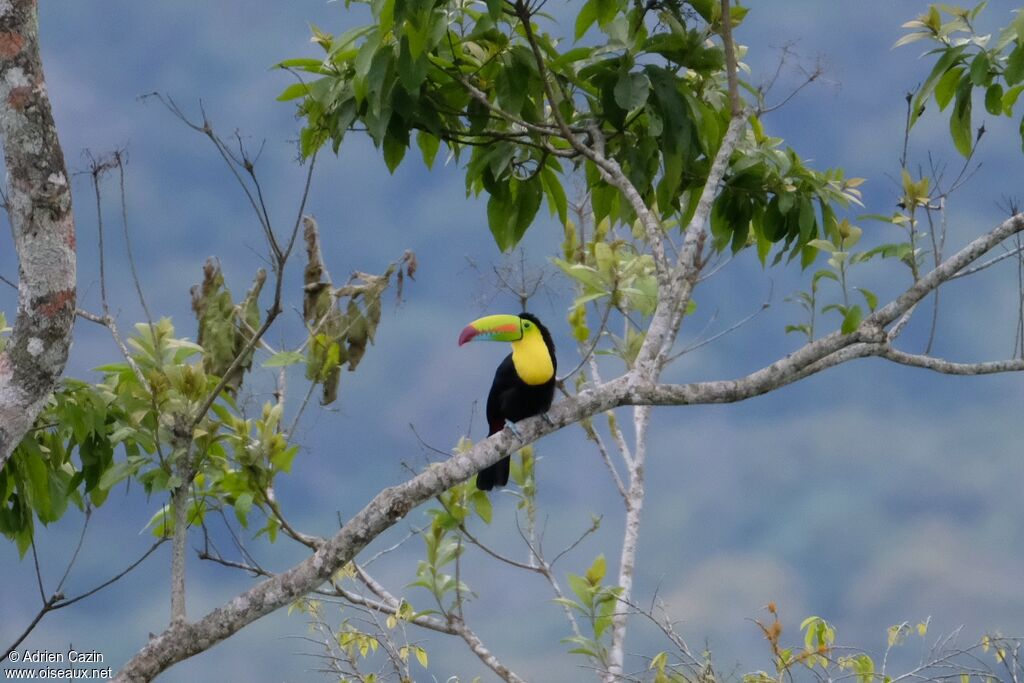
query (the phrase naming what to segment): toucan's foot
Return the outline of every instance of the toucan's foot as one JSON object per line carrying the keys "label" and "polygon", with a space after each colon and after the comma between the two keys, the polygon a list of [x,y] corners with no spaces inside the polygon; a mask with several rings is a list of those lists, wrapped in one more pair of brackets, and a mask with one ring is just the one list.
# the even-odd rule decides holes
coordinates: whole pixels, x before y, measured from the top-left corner
{"label": "toucan's foot", "polygon": [[509,430],[515,438],[522,442],[523,438],[521,434],[515,426],[513,422],[509,420],[505,420],[505,428]]}
{"label": "toucan's foot", "polygon": [[556,426],[554,422],[548,414],[549,413],[545,412],[540,415],[542,418],[549,426],[554,427]]}

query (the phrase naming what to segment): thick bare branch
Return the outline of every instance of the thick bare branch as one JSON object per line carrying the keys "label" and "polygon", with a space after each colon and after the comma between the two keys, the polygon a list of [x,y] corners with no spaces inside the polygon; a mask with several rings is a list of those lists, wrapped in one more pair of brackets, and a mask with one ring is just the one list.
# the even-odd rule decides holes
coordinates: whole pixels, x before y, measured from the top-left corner
{"label": "thick bare branch", "polygon": [[7,201],[19,264],[19,298],[17,315],[10,340],[0,357],[0,469],[33,422],[62,373],[68,355],[75,312],[76,290],[75,232],[68,177],[51,110],[39,54],[37,4],[31,0],[11,0],[0,5],[0,125],[8,177]]}
{"label": "thick bare branch", "polygon": [[[856,357],[881,354],[888,340],[883,327],[892,323],[923,297],[1012,234],[1024,230],[1024,217],[1019,214],[972,242],[921,279],[900,296],[868,317],[857,330],[848,334],[835,333],[808,344],[793,353],[739,379],[681,384],[658,384],[638,378],[636,370],[556,404],[546,418],[532,417],[517,424],[521,441],[507,429],[475,445],[470,451],[453,456],[402,484],[383,490],[310,557],[283,573],[262,582],[193,623],[175,624],[153,639],[123,668],[115,681],[149,680],[175,663],[203,651],[261,617],[318,588],[374,539],[418,506],[513,451],[549,433],[606,410],[623,405],[680,405],[736,402],[771,391],[810,373],[830,367],[829,357],[841,352]],[[999,369],[1016,370],[1019,366],[1013,364]],[[919,361],[924,368],[935,363]]]}
{"label": "thick bare branch", "polygon": [[[408,514],[410,510],[456,484],[469,478],[483,467],[493,463],[521,445],[511,432],[506,430],[479,443],[467,453],[457,455],[400,485],[383,490],[347,523],[314,554],[289,570],[258,584],[194,623],[174,624],[150,641],[126,665],[115,680],[121,681],[147,681],[175,663],[203,651],[259,618],[316,589],[371,541]],[[571,401],[564,401],[550,413],[551,424],[540,418],[520,422],[520,431],[525,442],[532,442],[542,435],[612,406],[621,392],[606,388],[601,391],[584,392]]]}

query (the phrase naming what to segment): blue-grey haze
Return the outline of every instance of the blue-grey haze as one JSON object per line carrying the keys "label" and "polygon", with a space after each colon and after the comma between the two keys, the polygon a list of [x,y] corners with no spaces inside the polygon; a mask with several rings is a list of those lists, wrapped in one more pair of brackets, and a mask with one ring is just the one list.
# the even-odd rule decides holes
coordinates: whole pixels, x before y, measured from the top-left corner
{"label": "blue-grey haze", "polygon": [[[751,621],[771,599],[779,603],[790,638],[804,615],[819,614],[837,625],[841,641],[881,650],[889,624],[933,618],[932,634],[965,625],[965,640],[988,630],[1024,634],[1024,462],[1020,448],[1022,383],[1019,377],[953,378],[862,360],[742,405],[656,410],[653,423],[636,598],[642,604],[658,594],[696,651],[709,644],[725,674],[770,667],[767,649]],[[69,166],[86,170],[85,153],[127,149],[127,213],[149,307],[172,317],[181,335],[195,336],[187,295],[206,256],[217,255],[236,294],[262,263],[262,236],[243,195],[207,141],[188,129],[144,93],[163,92],[196,117],[201,103],[219,130],[263,151],[258,166],[274,220],[284,230],[294,219],[303,172],[296,164],[294,108],[273,100],[290,78],[268,67],[282,58],[313,54],[308,21],[335,33],[367,17],[339,2],[77,2],[43,3],[41,25],[48,84]],[[340,402],[303,420],[295,473],[279,482],[278,496],[298,526],[327,535],[383,486],[400,481],[432,455],[416,439],[446,450],[464,433],[484,435],[478,401],[502,352],[496,347],[455,348],[458,329],[480,313],[515,310],[508,296],[493,297],[489,271],[500,259],[487,231],[483,202],[468,198],[454,163],[426,172],[413,152],[393,176],[368,140],[352,134],[338,157],[321,157],[308,209],[320,222],[328,265],[338,281],[354,270],[378,271],[409,247],[419,255],[420,269],[401,306],[388,305],[377,340],[357,374],[343,376]],[[826,76],[766,119],[767,128],[820,167],[838,165],[863,178],[866,210],[885,214],[895,207],[905,94],[928,73],[919,47],[890,48],[924,3],[889,0],[756,2],[739,33],[756,81],[770,77],[784,44],[798,52],[775,91],[781,98],[820,57]],[[683,343],[730,326],[771,295],[772,308],[740,330],[681,359],[669,374],[673,381],[737,376],[796,348],[800,340],[781,331],[802,314],[785,297],[805,284],[796,269],[763,269],[746,253],[701,288]],[[470,552],[462,575],[480,594],[467,608],[468,619],[499,657],[533,681],[568,681],[592,678],[557,640],[569,632],[543,581]],[[168,622],[168,553],[164,550],[103,594],[45,618],[23,647],[97,649],[116,668]],[[557,549],[586,528],[593,513],[604,514],[602,529],[563,561],[562,571],[581,572],[600,551],[615,565],[622,518],[613,487],[592,448],[572,429],[542,440],[538,473],[547,548]],[[298,681],[319,679],[303,616],[276,614],[162,676],[166,681]],[[935,353],[963,360],[1009,357],[1014,348],[1018,280],[1012,262],[944,289]],[[984,115],[983,166],[949,204],[949,250],[1000,221],[1003,196],[1018,193],[1022,159],[1015,123]],[[122,568],[150,544],[144,523],[165,500],[148,500],[134,487],[116,490],[94,517],[66,592],[79,592]],[[33,567],[8,544],[0,549],[0,646],[12,639],[39,607]],[[124,328],[143,318],[125,265],[116,183],[103,188],[110,298]],[[97,222],[87,175],[74,181],[83,308],[99,308]],[[189,564],[189,614],[200,615],[251,584],[247,576],[191,558]],[[437,635],[428,641],[436,680],[493,678],[461,643]],[[945,120],[930,112],[914,131],[912,160],[927,165],[929,152],[954,175],[960,162],[945,136]],[[44,577],[52,588],[79,531],[79,514],[38,533]],[[574,362],[564,316],[571,292],[554,277],[532,308],[553,327],[564,367]],[[81,377],[117,355],[107,336],[80,321],[68,374]],[[511,554],[525,555],[513,525],[514,500],[495,495],[495,522],[479,535]],[[379,578],[398,591],[411,580],[420,546],[416,539],[378,565]],[[559,227],[544,217],[523,241],[528,263],[544,269],[560,238]],[[905,268],[865,267],[859,282],[886,297],[908,283]],[[284,569],[304,554],[282,539],[274,546],[251,540],[247,545],[270,569]],[[298,267],[292,267],[288,332],[270,336],[271,344],[297,340]],[[668,645],[638,622],[627,649],[650,654]],[[902,340],[908,350],[921,351],[927,337],[927,316],[921,313]],[[894,228],[862,220],[867,244],[897,240]],[[993,28],[1010,20],[1010,3],[992,2],[983,19]],[[392,543],[425,518],[416,510],[374,549]],[[0,246],[0,273],[11,278],[17,268],[6,236]],[[267,396],[268,373],[246,394],[254,411]],[[579,4],[553,0],[548,9],[569,18]],[[0,309],[14,313],[13,293],[0,290]],[[231,542],[220,532],[214,538],[225,551]]]}

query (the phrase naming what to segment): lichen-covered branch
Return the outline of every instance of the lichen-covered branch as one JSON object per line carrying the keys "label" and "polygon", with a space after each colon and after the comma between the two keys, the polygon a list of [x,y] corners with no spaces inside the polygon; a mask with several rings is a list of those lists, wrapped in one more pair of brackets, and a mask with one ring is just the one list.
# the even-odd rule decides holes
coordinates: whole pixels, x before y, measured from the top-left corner
{"label": "lichen-covered branch", "polygon": [[8,180],[7,207],[19,261],[18,311],[10,340],[0,357],[0,469],[32,424],[63,371],[68,354],[75,315],[75,234],[69,181],[48,98],[39,54],[37,4],[31,0],[10,0],[0,4],[0,123]]}

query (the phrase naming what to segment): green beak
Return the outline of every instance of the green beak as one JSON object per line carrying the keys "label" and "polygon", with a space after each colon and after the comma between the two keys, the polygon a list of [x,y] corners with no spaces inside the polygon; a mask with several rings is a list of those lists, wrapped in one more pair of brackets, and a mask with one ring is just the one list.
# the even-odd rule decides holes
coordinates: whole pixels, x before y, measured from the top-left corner
{"label": "green beak", "polygon": [[520,340],[523,336],[522,327],[522,320],[519,316],[508,314],[498,314],[484,317],[474,321],[464,328],[459,336],[458,342],[460,346],[470,341],[476,340],[499,341],[511,342]]}

